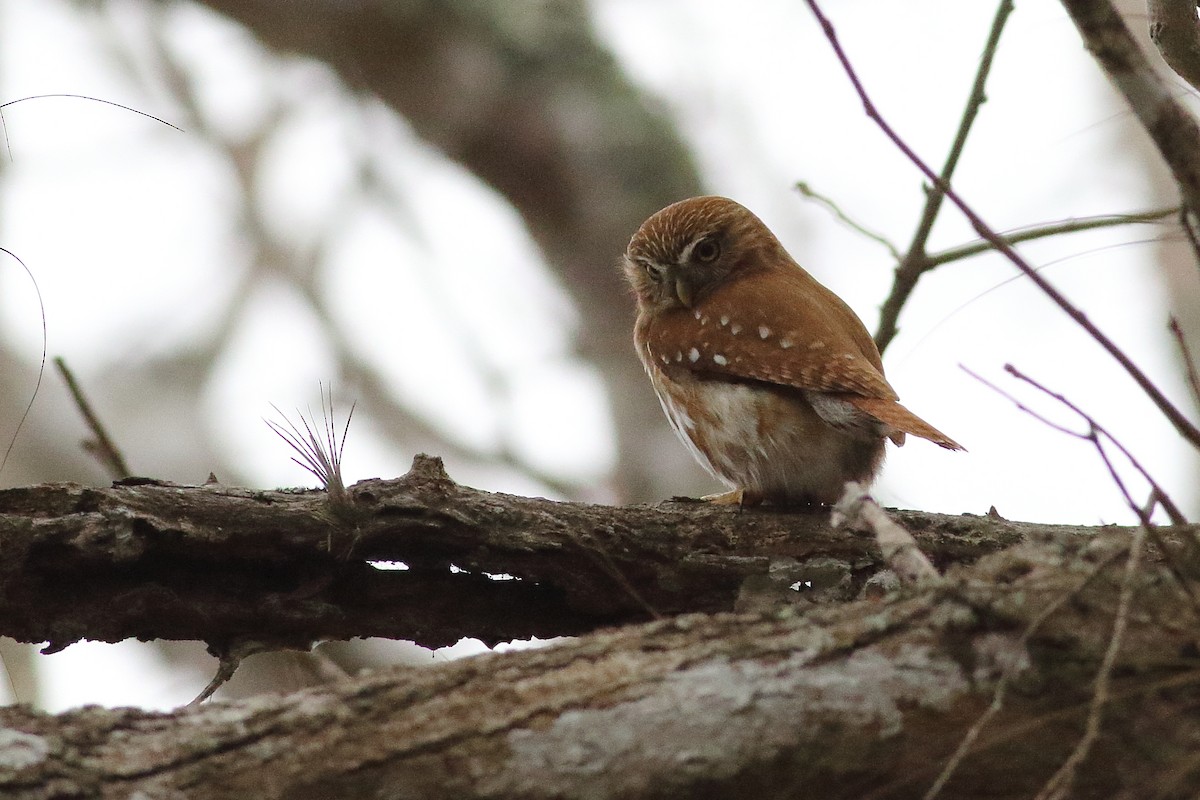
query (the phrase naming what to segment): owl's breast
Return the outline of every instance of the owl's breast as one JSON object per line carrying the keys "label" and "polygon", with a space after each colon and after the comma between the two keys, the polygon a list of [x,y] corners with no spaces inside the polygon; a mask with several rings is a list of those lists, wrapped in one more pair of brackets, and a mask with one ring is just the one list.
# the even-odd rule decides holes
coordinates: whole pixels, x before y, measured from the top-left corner
{"label": "owl's breast", "polygon": [[663,409],[675,432],[696,458],[714,476],[731,486],[786,502],[835,502],[846,480],[869,480],[878,467],[883,455],[883,440],[866,441],[834,427],[820,417],[801,391],[754,382],[742,382],[711,378],[650,358],[642,358]]}

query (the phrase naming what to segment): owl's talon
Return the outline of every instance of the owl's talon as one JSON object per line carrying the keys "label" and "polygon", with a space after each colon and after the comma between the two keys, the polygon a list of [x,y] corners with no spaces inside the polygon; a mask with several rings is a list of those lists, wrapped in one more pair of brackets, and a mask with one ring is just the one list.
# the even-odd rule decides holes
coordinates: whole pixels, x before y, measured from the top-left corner
{"label": "owl's talon", "polygon": [[706,495],[701,497],[700,500],[715,505],[742,505],[743,501],[743,489],[736,489],[725,493]]}
{"label": "owl's talon", "polygon": [[699,500],[716,505],[736,505],[740,507],[753,507],[762,503],[764,497],[761,493],[743,489],[736,489],[723,493],[703,496]]}

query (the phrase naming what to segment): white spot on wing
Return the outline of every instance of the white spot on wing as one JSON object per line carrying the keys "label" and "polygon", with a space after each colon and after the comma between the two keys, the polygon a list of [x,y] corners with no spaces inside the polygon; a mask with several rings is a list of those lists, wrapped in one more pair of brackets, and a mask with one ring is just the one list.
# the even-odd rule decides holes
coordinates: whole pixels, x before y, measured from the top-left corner
{"label": "white spot on wing", "polygon": [[780,340],[779,344],[782,349],[788,349],[792,347],[794,343],[790,338],[785,337]]}
{"label": "white spot on wing", "polygon": [[699,358],[700,354],[697,348],[694,347],[689,350],[688,355],[689,360],[693,363],[697,362]]}
{"label": "white spot on wing", "polygon": [[758,332],[761,339],[767,339],[771,334],[770,329],[765,325],[760,325],[758,328]]}
{"label": "white spot on wing", "polygon": [[678,351],[677,352],[675,356],[675,361],[677,362],[681,362],[682,360],[682,352]]}
{"label": "white spot on wing", "polygon": [[694,313],[694,318],[698,320],[700,320],[702,315],[700,310],[696,310]]}
{"label": "white spot on wing", "polygon": [[731,335],[737,335],[742,330],[742,326],[740,324],[734,323],[730,328]]}
{"label": "white spot on wing", "polygon": [[722,315],[720,318],[720,325],[723,327],[729,324],[729,317],[726,315]]}
{"label": "white spot on wing", "polygon": [[721,354],[715,354],[713,357],[713,362],[720,366],[725,366],[728,362],[727,358]]}

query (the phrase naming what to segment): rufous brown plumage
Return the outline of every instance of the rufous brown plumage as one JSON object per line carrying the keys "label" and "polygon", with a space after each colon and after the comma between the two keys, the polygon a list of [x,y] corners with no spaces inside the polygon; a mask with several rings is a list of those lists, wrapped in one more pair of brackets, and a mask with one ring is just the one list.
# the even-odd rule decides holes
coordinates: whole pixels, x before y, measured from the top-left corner
{"label": "rufous brown plumage", "polygon": [[904,407],[885,377],[880,354],[865,327],[849,306],[797,264],[761,220],[734,200],[712,196],[692,198],[666,207],[646,220],[630,241],[622,264],[638,300],[635,345],[670,422],[697,459],[734,491],[716,498],[728,502],[833,503],[849,480],[870,484],[882,464],[886,438],[901,446],[907,433],[956,451],[962,447]]}

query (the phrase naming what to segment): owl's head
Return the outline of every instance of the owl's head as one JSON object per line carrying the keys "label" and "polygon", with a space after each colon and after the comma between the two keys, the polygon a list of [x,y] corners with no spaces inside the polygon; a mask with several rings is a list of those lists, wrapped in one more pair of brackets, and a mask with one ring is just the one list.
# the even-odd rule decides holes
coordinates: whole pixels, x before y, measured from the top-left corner
{"label": "owl's head", "polygon": [[759,218],[735,201],[719,196],[701,196],[677,202],[659,211],[646,220],[632,238],[623,259],[623,269],[634,291],[641,311],[663,311],[674,308],[690,308],[725,281],[748,274],[780,262],[778,254],[783,253],[783,261],[790,261],[779,242]]}

